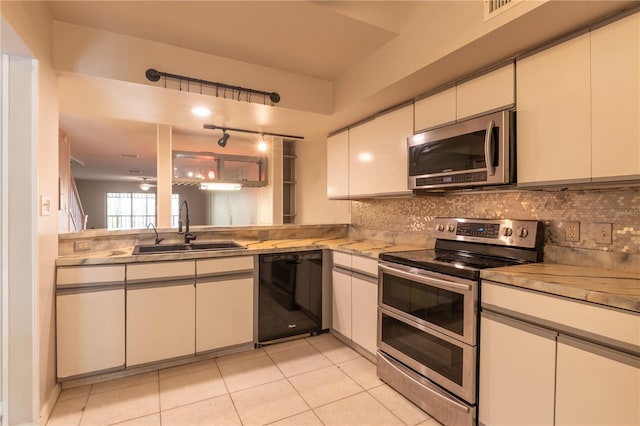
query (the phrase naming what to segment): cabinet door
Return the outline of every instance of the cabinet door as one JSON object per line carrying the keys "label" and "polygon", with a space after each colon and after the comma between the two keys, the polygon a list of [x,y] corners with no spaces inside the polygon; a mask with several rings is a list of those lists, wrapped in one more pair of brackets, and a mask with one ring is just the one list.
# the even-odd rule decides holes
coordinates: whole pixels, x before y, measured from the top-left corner
{"label": "cabinet door", "polygon": [[196,286],[196,352],[201,352],[249,342],[253,342],[254,294],[254,281],[252,277],[245,278],[214,280],[198,282]]}
{"label": "cabinet door", "polygon": [[334,199],[348,198],[349,194],[349,131],[344,131],[327,139],[327,198]]}
{"label": "cabinet door", "polygon": [[483,311],[481,319],[480,348],[479,399],[479,422],[485,426],[498,425],[552,425],[554,420],[554,406],[555,358],[556,346],[555,333],[527,324]]}
{"label": "cabinet door", "polygon": [[456,119],[460,120],[493,110],[510,107],[514,105],[515,99],[514,88],[515,90],[515,77],[514,64],[510,64],[498,69],[458,85],[456,92],[457,99],[456,106]]}
{"label": "cabinet door", "polygon": [[333,316],[332,328],[344,336],[350,339],[352,336],[352,299],[351,276],[350,274],[334,270],[332,273],[333,289],[332,312]]}
{"label": "cabinet door", "polygon": [[349,130],[349,193],[351,197],[358,196],[369,196],[409,194],[407,171],[408,164],[407,151],[407,138],[411,136],[413,127],[413,106],[410,105],[385,114],[354,128]]}
{"label": "cabinet door", "polygon": [[435,127],[455,122],[456,118],[456,86],[445,90],[428,97],[415,102],[414,111],[414,132],[417,133],[426,129]]}
{"label": "cabinet door", "polygon": [[590,41],[589,34],[585,34],[517,62],[517,107],[518,111],[517,140],[517,162],[518,184],[522,186],[533,186],[537,184],[576,183],[591,182],[591,148],[590,53]]}
{"label": "cabinet door", "polygon": [[195,351],[195,284],[167,285],[156,287],[127,288],[126,358],[127,366],[142,364],[188,355],[193,355]]}
{"label": "cabinet door", "polygon": [[376,282],[352,275],[352,340],[372,354],[376,355],[377,345],[377,316],[378,286]]}
{"label": "cabinet door", "polygon": [[556,425],[640,425],[640,358],[619,352],[597,345],[560,335],[558,344],[556,404]]}
{"label": "cabinet door", "polygon": [[56,298],[57,362],[57,376],[61,378],[120,367],[124,367],[125,355],[125,289],[121,288],[112,290],[90,291],[66,294],[60,293]]}
{"label": "cabinet door", "polygon": [[640,178],[640,102],[640,12],[593,31],[591,36],[592,90],[592,145],[593,161],[592,172],[594,181],[603,181],[621,179]]}

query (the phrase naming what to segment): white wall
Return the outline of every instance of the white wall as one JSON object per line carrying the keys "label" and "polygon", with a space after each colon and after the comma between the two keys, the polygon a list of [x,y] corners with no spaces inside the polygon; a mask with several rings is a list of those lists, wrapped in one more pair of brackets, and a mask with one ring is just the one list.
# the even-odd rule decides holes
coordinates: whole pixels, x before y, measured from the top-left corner
{"label": "white wall", "polygon": [[[44,421],[48,416],[59,390],[55,380],[55,319],[54,315],[55,285],[55,261],[57,256],[58,236],[57,218],[58,202],[58,101],[57,76],[51,67],[53,23],[46,4],[39,2],[2,2],[1,13],[38,62],[36,103],[34,112],[35,124],[34,133],[37,153],[33,158],[38,172],[31,174],[31,180],[35,185],[38,196],[47,196],[51,201],[51,215],[37,217],[32,225],[37,227],[36,245],[37,249],[36,263],[37,301],[33,307],[21,307],[27,309],[35,308],[37,324],[31,332],[38,337],[38,353],[36,377],[40,387],[29,397],[35,400],[34,412],[40,412],[40,416]],[[21,260],[32,268],[34,258]],[[31,421],[39,422],[36,414]],[[11,309],[22,309],[19,305]],[[36,205],[37,199],[31,201]]]}
{"label": "white wall", "polygon": [[326,140],[303,140],[295,142],[296,157],[296,223],[307,224],[350,223],[350,200],[329,200],[326,195],[327,191],[327,167]]}

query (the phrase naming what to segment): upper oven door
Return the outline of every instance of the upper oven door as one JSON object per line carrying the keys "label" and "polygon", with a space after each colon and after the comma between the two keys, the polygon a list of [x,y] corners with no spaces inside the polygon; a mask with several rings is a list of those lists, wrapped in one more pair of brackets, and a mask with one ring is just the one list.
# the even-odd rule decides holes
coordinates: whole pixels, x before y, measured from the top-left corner
{"label": "upper oven door", "polygon": [[442,187],[451,187],[475,185],[491,185],[509,183],[511,179],[511,131],[512,111],[501,111],[492,114],[468,120],[448,126],[417,134],[408,141],[408,155],[409,183],[410,189],[420,189]]}
{"label": "upper oven door", "polygon": [[384,309],[437,331],[472,346],[477,345],[477,317],[476,313],[477,297],[477,282],[425,271],[403,265],[380,261],[379,266],[379,306]]}

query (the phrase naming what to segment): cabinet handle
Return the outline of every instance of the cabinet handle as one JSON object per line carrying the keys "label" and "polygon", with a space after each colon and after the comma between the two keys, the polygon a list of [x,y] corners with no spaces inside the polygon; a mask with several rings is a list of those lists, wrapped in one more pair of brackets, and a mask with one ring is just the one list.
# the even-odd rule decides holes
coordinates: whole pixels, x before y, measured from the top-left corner
{"label": "cabinet handle", "polygon": [[456,292],[465,291],[472,291],[472,286],[468,284],[464,284],[451,281],[447,281],[422,274],[415,269],[417,268],[406,267],[406,270],[399,269],[404,267],[404,265],[399,265],[389,266],[380,261],[379,266],[379,270],[405,279],[427,285],[431,285],[437,287],[442,288]]}

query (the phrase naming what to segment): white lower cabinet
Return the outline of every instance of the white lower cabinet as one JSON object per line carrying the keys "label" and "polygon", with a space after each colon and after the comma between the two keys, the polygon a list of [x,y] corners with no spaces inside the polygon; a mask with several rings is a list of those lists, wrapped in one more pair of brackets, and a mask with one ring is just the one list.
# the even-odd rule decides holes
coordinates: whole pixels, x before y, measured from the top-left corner
{"label": "white lower cabinet", "polygon": [[555,425],[640,425],[640,358],[582,340],[560,336],[557,351],[556,405]]}
{"label": "white lower cabinet", "polygon": [[556,343],[557,334],[526,323],[500,316],[483,313],[481,318],[480,361],[480,376],[479,423],[485,425],[552,425],[554,421],[554,394]]}
{"label": "white lower cabinet", "polygon": [[197,260],[198,277],[196,287],[196,352],[198,353],[235,345],[253,342],[254,320],[254,260],[252,255],[243,257]]}
{"label": "white lower cabinet", "polygon": [[127,269],[127,282],[126,363],[127,367],[195,354],[195,261],[182,261],[180,262],[157,262],[129,265]]}
{"label": "white lower cabinet", "polygon": [[196,352],[202,352],[245,343],[253,342],[253,305],[254,283],[253,277],[248,278],[199,281],[196,286]]}
{"label": "white lower cabinet", "polygon": [[640,340],[638,316],[629,312],[502,285],[484,280],[483,284],[480,349],[479,398],[479,424],[486,426],[502,425],[640,425]]}
{"label": "white lower cabinet", "polygon": [[333,270],[332,274],[333,284],[333,319],[332,328],[353,343],[355,347],[364,349],[369,355],[374,356],[377,350],[377,317],[378,295],[377,270],[377,260],[333,251]]}
{"label": "white lower cabinet", "polygon": [[195,354],[195,290],[194,283],[189,284],[167,285],[156,287],[127,289],[127,366],[137,365]]}
{"label": "white lower cabinet", "polygon": [[347,338],[351,339],[351,333],[352,325],[351,321],[352,317],[352,298],[351,277],[349,273],[337,270],[332,271],[333,288],[332,311],[333,317],[332,328]]}
{"label": "white lower cabinet", "polygon": [[60,379],[120,367],[124,368],[125,358],[125,294],[124,285],[119,288],[71,293],[59,292],[56,298],[57,342],[57,374]]}
{"label": "white lower cabinet", "polygon": [[125,367],[125,265],[109,265],[107,266],[86,266],[58,267],[56,271],[57,278],[56,303],[56,329],[57,377],[61,379]]}
{"label": "white lower cabinet", "polygon": [[377,350],[377,316],[378,288],[377,281],[367,277],[363,279],[353,274],[351,283],[352,287],[352,340],[372,354],[375,354]]}

